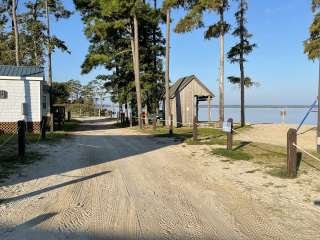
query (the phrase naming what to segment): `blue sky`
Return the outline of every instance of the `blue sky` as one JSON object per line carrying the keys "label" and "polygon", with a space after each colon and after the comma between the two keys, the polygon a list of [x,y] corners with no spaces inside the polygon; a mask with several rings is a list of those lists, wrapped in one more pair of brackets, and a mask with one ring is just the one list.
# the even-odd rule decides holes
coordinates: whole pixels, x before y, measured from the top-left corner
{"label": "blue sky", "polygon": [[[311,0],[249,0],[248,23],[248,29],[253,35],[252,41],[258,44],[258,48],[250,55],[246,64],[246,73],[255,81],[260,83],[260,87],[255,87],[246,91],[246,104],[311,104],[317,96],[318,63],[311,62],[303,52],[303,41],[308,38],[308,28],[312,20],[310,5]],[[218,40],[203,40],[204,28],[186,34],[176,34],[172,32],[171,51],[171,70],[170,75],[173,82],[184,76],[194,74],[201,80],[218,96],[218,72],[219,50]],[[70,55],[58,52],[54,53],[54,63],[53,68],[55,81],[65,81],[71,79],[78,79],[85,83],[95,78],[104,69],[99,69],[87,75],[81,75],[80,67],[87,52],[89,44],[83,33],[83,24],[79,15],[76,11],[72,18],[53,24],[53,33],[65,40],[72,52]],[[239,104],[239,89],[226,81],[225,90],[225,100],[227,104]],[[239,74],[239,67],[226,61],[225,72],[227,76]],[[173,10],[172,15],[173,20],[172,29],[175,24],[184,14],[184,10]],[[233,6],[228,12],[226,17],[229,22],[234,25],[234,12],[237,4],[232,1]],[[217,20],[215,13],[206,14],[205,20],[207,25]],[[226,51],[237,41],[229,34],[226,38]],[[73,1],[65,1],[68,8],[74,10]],[[166,26],[162,26],[163,32]]]}

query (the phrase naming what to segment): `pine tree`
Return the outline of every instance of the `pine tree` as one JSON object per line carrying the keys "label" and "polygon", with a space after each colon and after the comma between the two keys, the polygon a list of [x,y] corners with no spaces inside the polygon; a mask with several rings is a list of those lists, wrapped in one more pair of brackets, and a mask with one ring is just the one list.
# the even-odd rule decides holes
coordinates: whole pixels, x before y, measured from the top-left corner
{"label": "pine tree", "polygon": [[[170,80],[170,35],[171,31],[170,26],[171,21],[170,14],[171,8],[173,4],[172,1],[164,1],[163,6],[163,10],[166,16],[166,45],[165,66],[165,118],[165,122],[167,127],[170,126],[171,116],[170,95],[170,84],[169,86]],[[175,1],[174,4],[176,3]]]}
{"label": "pine tree", "polygon": [[9,36],[9,35],[5,30],[6,26],[8,22],[8,18],[6,15],[6,13],[7,7],[5,3],[1,2],[0,5],[0,64],[8,64],[8,61],[11,62],[10,59],[11,55],[9,45],[9,40],[8,42]]}
{"label": "pine tree", "polygon": [[46,35],[45,33],[46,29],[46,25],[42,20],[45,14],[43,6],[43,0],[35,0],[33,1],[28,1],[25,3],[26,11],[22,15],[23,23],[22,21],[22,26],[25,32],[28,37],[28,46],[30,57],[30,62],[28,62],[28,66],[29,65],[43,66],[45,62],[45,55]]}
{"label": "pine tree", "polygon": [[245,25],[247,21],[245,16],[248,9],[248,4],[246,0],[240,0],[239,6],[239,10],[235,14],[236,19],[237,23],[237,27],[232,33],[234,36],[239,38],[239,42],[234,46],[232,47],[228,53],[228,58],[231,63],[239,63],[240,71],[240,77],[229,77],[230,82],[236,84],[240,84],[241,94],[241,126],[244,127],[245,125],[245,86],[249,87],[254,84],[250,78],[245,76],[244,64],[246,61],[245,57],[252,52],[256,45],[257,44],[250,44],[249,40],[252,36],[248,31]]}
{"label": "pine tree", "polygon": [[183,0],[164,0],[163,3],[162,10],[166,17],[166,45],[165,66],[165,112],[166,126],[170,125],[171,114],[170,97],[170,39],[171,31],[170,27],[171,23],[171,18],[170,16],[172,7],[173,8],[177,8],[185,5]]}
{"label": "pine tree", "polygon": [[[153,112],[158,106],[159,96],[162,91],[162,84],[163,74],[162,67],[163,45],[164,43],[159,26],[160,16],[154,17],[155,12],[149,5],[139,1],[98,1],[100,4],[92,4],[89,9],[91,0],[75,0],[76,8],[81,12],[82,18],[85,24],[85,31],[86,35],[90,41],[89,51],[82,66],[83,73],[87,73],[97,66],[104,66],[110,74],[104,74],[97,77],[106,81],[105,87],[110,91],[113,101],[117,102],[121,105],[130,103],[133,111],[138,110],[138,117],[141,112],[142,104],[147,105]],[[138,70],[135,61],[139,61]],[[138,103],[139,96],[141,93],[141,101]],[[142,87],[139,95],[139,93],[138,86]],[[137,49],[139,54],[139,59],[137,60]],[[138,29],[133,26],[138,24]],[[136,21],[133,19],[136,14]]]}
{"label": "pine tree", "polygon": [[[314,19],[309,29],[310,34],[310,38],[304,42],[304,50],[307,55],[308,55],[309,59],[315,61],[313,60],[319,59],[319,65],[320,63],[320,0],[312,0],[312,11],[314,14]],[[317,132],[317,136],[319,140],[320,136],[320,71],[319,69],[319,73],[318,94],[318,115]],[[320,145],[318,142],[317,147],[317,152],[320,153]]]}
{"label": "pine tree", "polygon": [[224,57],[224,40],[225,34],[230,30],[230,26],[225,20],[225,13],[229,7],[229,0],[212,0],[208,1],[196,0],[185,0],[182,4],[188,11],[187,15],[183,18],[180,21],[175,28],[175,32],[180,33],[189,32],[195,29],[200,28],[205,26],[203,21],[203,17],[205,12],[216,12],[219,17],[219,21],[213,24],[208,27],[205,33],[205,39],[220,38],[220,63],[219,98],[219,121],[221,125],[224,120]]}
{"label": "pine tree", "polygon": [[[12,4],[15,3],[11,0],[3,0],[0,4],[0,36],[1,40],[0,47],[0,64],[5,64],[10,65],[17,64],[18,58],[20,65],[31,65],[44,66],[45,62],[46,50],[50,42],[51,50],[52,52],[57,49],[68,52],[68,48],[62,40],[55,36],[48,37],[47,32],[47,28],[45,12],[46,8],[45,7],[46,0],[37,0],[15,1],[20,2],[19,7],[19,14],[16,13],[16,17],[18,34],[18,41],[16,40],[15,33],[15,26],[12,13],[13,13]],[[65,9],[61,1],[53,0],[48,0],[49,6],[50,14],[54,16],[56,20],[63,18],[68,18],[71,14],[71,12]],[[16,45],[18,42],[18,51],[16,51]]]}
{"label": "pine tree", "polygon": [[310,34],[310,38],[309,39],[305,41],[305,52],[311,60],[315,60],[320,57],[320,10],[319,12],[320,4],[320,0],[313,0],[312,3],[312,10],[315,15],[314,14],[314,19],[309,29]]}
{"label": "pine tree", "polygon": [[11,4],[12,18],[13,27],[15,43],[15,51],[16,65],[19,66],[20,64],[20,53],[19,32],[18,26],[17,13],[17,8],[18,8],[17,4],[17,0],[12,0]]}

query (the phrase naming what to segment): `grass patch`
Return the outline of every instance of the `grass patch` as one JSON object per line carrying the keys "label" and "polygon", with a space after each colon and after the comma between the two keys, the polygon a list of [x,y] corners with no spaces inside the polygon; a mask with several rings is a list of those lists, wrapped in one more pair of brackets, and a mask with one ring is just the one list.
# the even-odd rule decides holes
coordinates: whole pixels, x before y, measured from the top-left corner
{"label": "grass patch", "polygon": [[284,167],[275,167],[271,169],[266,171],[266,173],[267,173],[272,176],[282,178],[284,179],[289,178],[287,174],[287,169]]}
{"label": "grass patch", "polygon": [[242,160],[247,161],[253,158],[250,154],[245,152],[241,150],[229,151],[231,150],[221,149],[215,149],[211,152],[215,155],[222,156],[232,160]]}
{"label": "grass patch", "polygon": [[175,128],[173,129],[173,133],[174,134],[170,135],[167,128],[163,127],[159,127],[156,129],[148,128],[141,130],[139,128],[135,128],[135,129],[152,135],[156,137],[162,137],[173,138],[182,142],[185,142],[186,144],[195,145],[224,145],[226,142],[226,138],[225,133],[218,129],[206,127],[207,128],[198,128],[198,139],[197,141],[193,141],[192,136],[193,138],[192,129],[193,128],[188,128],[184,127],[180,128]]}
{"label": "grass patch", "polygon": [[[287,170],[286,166],[287,158],[286,147],[282,146],[277,146],[269,144],[259,143],[255,143],[242,142],[234,144],[234,149],[238,149],[231,152],[236,152],[239,156],[244,153],[250,155],[251,157],[249,160],[254,163],[258,164],[267,169],[265,172],[270,175],[275,177],[284,178],[289,178],[287,175]],[[320,164],[315,160],[304,154],[300,166],[298,173],[299,175],[308,174],[308,169],[312,168],[315,170],[320,172]],[[313,153],[314,155],[319,156],[317,153]],[[225,156],[231,159],[233,158]],[[239,153],[238,150],[241,150]]]}
{"label": "grass patch", "polygon": [[46,136],[45,140],[41,140],[40,138],[40,134],[31,133],[27,133],[26,136],[27,140],[27,144],[30,143],[36,143],[40,142],[50,144],[56,143],[63,138],[67,137],[68,136],[68,132],[75,131],[79,126],[79,121],[73,120],[69,121],[66,121],[61,130],[54,131],[53,133],[52,133],[48,131],[46,132]]}
{"label": "grass patch", "polygon": [[[268,169],[264,172],[272,176],[282,178],[287,178],[286,162],[287,160],[287,150],[285,146],[278,146],[269,144],[240,141],[234,141],[234,151],[228,151],[224,149],[213,149],[212,154],[226,157],[228,162],[231,163],[235,160],[242,160],[249,161],[261,165],[261,171],[263,168]],[[175,128],[173,136],[168,134],[168,129],[163,127],[158,127],[157,129],[147,128],[142,130],[136,129],[143,132],[150,134],[157,137],[171,137],[190,145],[226,145],[226,134],[219,129],[207,127],[198,129],[198,141],[193,141],[192,136],[192,128]],[[304,154],[301,162],[298,174],[302,175],[307,173],[310,168],[320,172],[320,163]],[[235,125],[235,129],[240,132],[244,132],[253,128],[249,126],[242,127]],[[311,153],[320,158],[320,154],[313,152]]]}
{"label": "grass patch", "polygon": [[69,132],[77,130],[77,129],[79,126],[79,124],[80,122],[76,120],[71,120],[69,121],[65,121],[63,129],[64,132]]}

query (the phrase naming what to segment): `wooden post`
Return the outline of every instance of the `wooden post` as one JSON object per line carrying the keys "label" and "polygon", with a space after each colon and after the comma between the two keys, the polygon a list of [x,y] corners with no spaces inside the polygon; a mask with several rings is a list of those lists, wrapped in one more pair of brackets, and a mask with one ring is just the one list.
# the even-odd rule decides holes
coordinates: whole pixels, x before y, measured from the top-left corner
{"label": "wooden post", "polygon": [[47,118],[48,117],[44,116],[42,118],[41,125],[41,129],[40,127],[41,133],[41,139],[44,140],[45,140],[46,136],[46,128]]}
{"label": "wooden post", "polygon": [[231,117],[229,120],[228,118],[228,123],[229,123],[231,127],[231,131],[227,133],[227,150],[232,150],[233,148],[233,120]]}
{"label": "wooden post", "polygon": [[58,129],[61,130],[61,123],[62,119],[60,115],[60,111],[59,113],[58,122]]}
{"label": "wooden post", "polygon": [[156,114],[154,114],[153,117],[153,123],[152,121],[153,125],[153,130],[155,130],[157,126],[157,121]]}
{"label": "wooden post", "polygon": [[211,96],[209,96],[208,99],[208,124],[210,124],[211,120]]}
{"label": "wooden post", "polygon": [[195,95],[193,101],[194,111],[193,109],[194,113],[193,111],[193,116],[196,116],[198,120],[198,97],[199,96]]}
{"label": "wooden post", "polygon": [[145,107],[145,119],[144,117],[145,121],[145,125],[148,126],[149,124],[148,111],[147,104]]}
{"label": "wooden post", "polygon": [[140,114],[140,120],[139,118],[140,122],[139,124],[140,126],[139,125],[140,129],[143,129],[144,127],[143,117],[143,113]]}
{"label": "wooden post", "polygon": [[71,111],[68,111],[67,116],[67,120],[70,121],[71,119]]}
{"label": "wooden post", "polygon": [[26,139],[25,136],[26,128],[25,121],[21,120],[23,121],[18,121],[18,154],[20,157],[24,157],[25,155],[25,143]]}
{"label": "wooden post", "polygon": [[169,133],[171,136],[173,133],[173,114],[170,114],[170,120]]}
{"label": "wooden post", "polygon": [[126,127],[125,120],[125,113],[121,113],[121,125],[122,127]]}
{"label": "wooden post", "polygon": [[291,177],[296,177],[297,175],[297,149],[295,145],[297,144],[297,130],[292,128],[288,130],[287,137],[287,168],[288,176]]}
{"label": "wooden post", "polygon": [[197,118],[198,117],[194,116],[193,123],[193,132],[192,130],[193,136],[193,141],[197,141],[198,139],[198,135],[197,122]]}
{"label": "wooden post", "polygon": [[131,112],[130,117],[130,121],[129,119],[130,123],[130,127],[133,127],[133,117]]}

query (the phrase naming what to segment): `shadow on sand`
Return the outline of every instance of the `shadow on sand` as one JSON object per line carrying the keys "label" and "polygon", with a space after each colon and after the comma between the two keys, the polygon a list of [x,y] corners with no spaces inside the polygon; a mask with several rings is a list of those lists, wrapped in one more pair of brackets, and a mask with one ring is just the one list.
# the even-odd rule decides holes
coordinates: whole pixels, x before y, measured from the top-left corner
{"label": "shadow on sand", "polygon": [[[101,133],[96,129],[107,130],[116,128],[114,124],[104,124],[100,121],[96,122],[89,121],[80,126],[79,131],[72,133],[70,138],[67,138],[57,145],[47,146],[45,152],[46,156],[43,160],[39,161],[32,165],[26,166],[22,166],[21,173],[19,176],[12,177],[0,184],[0,186],[8,186],[17,184],[23,182],[55,175],[69,174],[68,172],[79,169],[102,164],[123,159],[157,150],[171,145],[175,145],[180,143],[173,139],[165,138],[156,138],[152,136],[144,135],[116,135],[110,130],[110,136],[108,131]],[[87,132],[80,132],[82,131],[89,131]]]}
{"label": "shadow on sand", "polygon": [[[150,233],[152,234],[141,233],[138,229],[135,233],[127,234],[110,230],[110,232],[100,233],[102,232],[78,231],[70,231],[72,230],[63,231],[55,229],[44,229],[38,226],[55,217],[58,213],[53,212],[40,215],[21,224],[17,226],[4,228],[0,226],[1,239],[5,239],[18,240],[22,239],[26,240],[45,239],[64,239],[85,240],[89,239],[100,240],[125,240],[146,239],[151,240],[166,239],[169,237],[163,233]],[[179,235],[175,234],[174,239],[178,240],[182,240],[191,239],[190,236],[183,236],[183,233]],[[208,236],[207,237],[203,237],[200,239],[212,239],[212,236]]]}
{"label": "shadow on sand", "polygon": [[102,172],[94,174],[69,181],[59,184],[51,186],[32,192],[14,197],[10,198],[2,199],[0,199],[0,204],[3,203],[8,203],[21,200],[39,195],[40,194],[48,192],[54,190],[70,185],[78,183],[84,181],[94,178],[110,173],[112,171],[105,171],[103,172]]}

